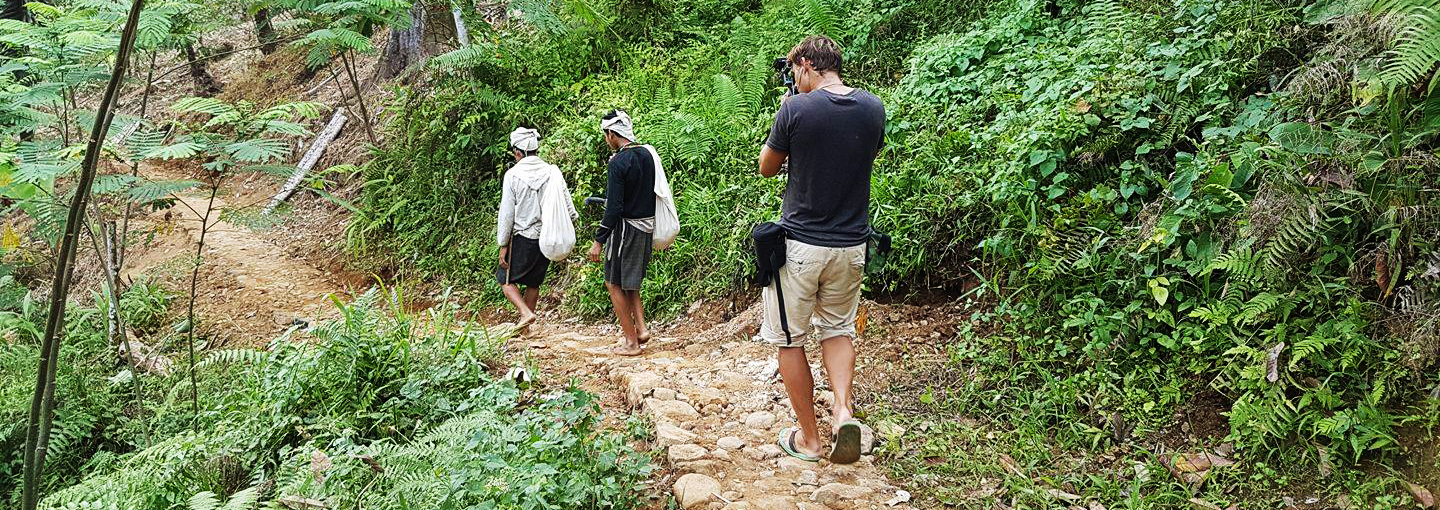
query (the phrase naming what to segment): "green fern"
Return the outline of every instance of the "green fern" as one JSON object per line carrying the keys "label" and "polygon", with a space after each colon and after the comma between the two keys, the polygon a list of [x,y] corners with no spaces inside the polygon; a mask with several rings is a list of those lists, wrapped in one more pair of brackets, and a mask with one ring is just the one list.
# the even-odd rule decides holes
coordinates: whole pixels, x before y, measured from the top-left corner
{"label": "green fern", "polygon": [[824,0],[801,0],[799,12],[802,22],[812,35],[828,35],[834,33],[835,19],[830,7]]}
{"label": "green fern", "polygon": [[1320,236],[1324,223],[1317,212],[1318,206],[1313,204],[1305,204],[1300,207],[1298,212],[1286,219],[1266,243],[1264,250],[1264,256],[1267,264],[1276,267],[1283,267],[1288,265],[1300,255],[1321,241]]}
{"label": "green fern", "polygon": [[147,204],[183,191],[199,186],[201,182],[189,180],[164,180],[144,182],[130,189],[128,193],[129,199],[139,204]]}
{"label": "green fern", "polygon": [[1092,32],[1119,33],[1128,19],[1121,3],[1115,0],[1101,0],[1103,1],[1092,2],[1084,6],[1085,26]]}
{"label": "green fern", "polygon": [[1280,312],[1285,310],[1286,296],[1269,292],[1262,292],[1254,297],[1243,306],[1235,317],[1235,324],[1239,326],[1252,326],[1262,322],[1262,319],[1273,312]]}
{"label": "green fern", "polygon": [[733,123],[738,120],[743,102],[738,88],[732,79],[727,74],[718,74],[713,77],[712,92],[711,96],[713,107],[713,116]]}
{"label": "green fern", "polygon": [[197,364],[197,369],[217,365],[252,365],[265,363],[271,359],[271,352],[252,349],[229,349],[210,352],[201,362]]}
{"label": "green fern", "polygon": [[1400,32],[1397,46],[1387,54],[1388,60],[1380,74],[1380,79],[1391,87],[1404,87],[1429,77],[1436,64],[1440,62],[1440,0],[1378,0],[1373,7],[1376,12],[1400,15],[1404,21],[1404,27]]}
{"label": "green fern", "polygon": [[427,64],[431,69],[443,72],[454,72],[473,68],[493,63],[494,47],[478,42],[474,44],[432,57]]}
{"label": "green fern", "polygon": [[199,493],[189,499],[187,507],[191,510],[250,510],[256,507],[259,499],[259,495],[257,487],[252,487],[234,493],[226,502],[222,503],[214,493],[208,491]]}
{"label": "green fern", "polygon": [[1218,270],[1227,272],[1232,278],[1243,283],[1257,283],[1265,279],[1266,275],[1265,261],[1261,253],[1257,253],[1248,241],[1239,246],[1218,256],[1206,267],[1205,274]]}

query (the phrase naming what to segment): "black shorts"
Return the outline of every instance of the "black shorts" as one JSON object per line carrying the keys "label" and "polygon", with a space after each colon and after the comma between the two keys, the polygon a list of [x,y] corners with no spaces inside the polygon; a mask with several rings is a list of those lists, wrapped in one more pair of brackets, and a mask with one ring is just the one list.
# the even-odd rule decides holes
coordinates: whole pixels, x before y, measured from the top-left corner
{"label": "black shorts", "polygon": [[550,261],[541,252],[538,240],[514,234],[511,239],[508,256],[509,260],[509,268],[497,268],[496,279],[499,285],[514,284],[527,287],[540,287],[543,283]]}
{"label": "black shorts", "polygon": [[650,262],[653,250],[653,234],[642,231],[622,221],[619,227],[612,231],[605,246],[604,276],[607,283],[618,286],[624,290],[640,290]]}

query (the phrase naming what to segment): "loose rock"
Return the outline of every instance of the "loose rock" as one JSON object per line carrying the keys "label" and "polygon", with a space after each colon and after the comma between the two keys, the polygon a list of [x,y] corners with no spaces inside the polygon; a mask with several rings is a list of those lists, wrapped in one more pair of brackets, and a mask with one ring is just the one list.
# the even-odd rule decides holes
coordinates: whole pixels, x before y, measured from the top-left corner
{"label": "loose rock", "polygon": [[758,510],[797,510],[796,504],[785,497],[772,495],[764,495],[751,499],[752,507]]}
{"label": "loose rock", "polygon": [[740,450],[745,446],[745,442],[741,438],[733,436],[726,436],[717,440],[717,446],[729,450]]}
{"label": "loose rock", "polygon": [[749,414],[745,422],[747,427],[753,429],[767,429],[774,425],[776,421],[776,416],[772,413],[764,411],[760,411]]}
{"label": "loose rock", "polygon": [[766,444],[759,447],[749,450],[749,455],[756,460],[766,460],[776,458],[785,454],[776,444]]}
{"label": "loose rock", "polygon": [[708,452],[702,447],[692,444],[681,444],[670,446],[668,450],[668,458],[672,465],[677,465],[681,463],[700,459],[705,457]]}
{"label": "loose rock", "polygon": [[693,442],[697,438],[696,434],[671,424],[663,423],[656,426],[656,441],[659,446],[663,448],[667,448],[671,446]]}
{"label": "loose rock", "polygon": [[651,392],[653,397],[660,400],[677,400],[677,393],[672,389],[660,387],[655,389]]}
{"label": "loose rock", "polygon": [[862,423],[860,424],[861,436],[861,453],[864,455],[868,455],[872,453],[874,448],[877,444],[875,432],[872,428]]}
{"label": "loose rock", "polygon": [[666,419],[682,423],[691,421],[699,418],[699,413],[688,403],[672,400],[660,400],[651,398],[645,400],[645,405],[646,409],[653,414],[657,420]]}
{"label": "loose rock", "polygon": [[719,479],[725,478],[725,464],[720,461],[706,459],[704,460],[698,460],[681,464],[677,467],[683,472],[696,473],[702,474]]}
{"label": "loose rock", "polygon": [[715,495],[721,490],[719,482],[713,478],[702,474],[691,473],[680,477],[675,483],[673,487],[674,494],[684,509],[689,510],[703,506],[715,499]]}
{"label": "loose rock", "polygon": [[832,483],[821,487],[812,494],[811,500],[835,509],[851,509],[858,501],[863,499],[871,493],[871,489],[837,483]]}
{"label": "loose rock", "polygon": [[626,401],[632,408],[640,405],[644,400],[648,396],[658,387],[665,383],[660,376],[651,372],[642,372],[620,376],[623,379],[627,379],[624,386],[627,388]]}

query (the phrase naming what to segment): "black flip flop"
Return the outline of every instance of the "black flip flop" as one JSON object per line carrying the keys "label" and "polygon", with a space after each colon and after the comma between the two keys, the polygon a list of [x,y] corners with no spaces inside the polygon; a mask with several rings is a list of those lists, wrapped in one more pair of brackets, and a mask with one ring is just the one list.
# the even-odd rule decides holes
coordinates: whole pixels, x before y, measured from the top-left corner
{"label": "black flip flop", "polygon": [[861,433],[860,422],[852,419],[841,423],[832,446],[832,450],[829,459],[833,464],[850,464],[859,460],[861,456]]}

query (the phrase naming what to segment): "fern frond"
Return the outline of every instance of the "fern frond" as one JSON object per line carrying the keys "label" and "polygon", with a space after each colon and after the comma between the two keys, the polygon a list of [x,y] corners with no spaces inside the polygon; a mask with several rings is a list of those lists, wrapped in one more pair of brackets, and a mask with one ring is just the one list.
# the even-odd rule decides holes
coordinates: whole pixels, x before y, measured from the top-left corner
{"label": "fern frond", "polygon": [[1284,222],[1267,242],[1263,250],[1267,264],[1273,267],[1283,267],[1288,265],[1294,258],[1318,243],[1323,223],[1318,212],[1318,206],[1312,204],[1303,207]]}
{"label": "fern frond", "polygon": [[1390,58],[1380,75],[1382,81],[1392,86],[1404,86],[1426,78],[1440,59],[1440,15],[1432,5],[1423,5],[1429,2],[1394,2],[1392,6],[1397,12],[1405,16],[1407,25],[1400,33],[1397,46],[1386,55]]}
{"label": "fern frond", "polygon": [[112,174],[98,176],[95,181],[92,188],[92,193],[99,195],[106,195],[116,193],[125,189],[135,182],[139,180],[137,177],[127,174]]}
{"label": "fern frond", "polygon": [[493,62],[494,49],[484,44],[477,43],[435,56],[428,61],[428,65],[431,69],[448,72],[473,68]]}
{"label": "fern frond", "polygon": [[164,159],[168,160],[179,159],[184,159],[192,157],[199,153],[205,147],[201,143],[190,141],[186,141],[166,146],[155,147],[139,155],[139,159]]}
{"label": "fern frond", "polygon": [[828,35],[833,33],[835,20],[828,5],[822,0],[801,0],[800,5],[800,16],[805,27],[813,34]]}
{"label": "fern frond", "polygon": [[1267,292],[1262,292],[1254,297],[1242,307],[1240,311],[1236,316],[1236,325],[1245,326],[1254,325],[1261,322],[1261,319],[1267,314],[1281,307],[1281,303],[1284,298],[1283,295]]}
{"label": "fern frond", "polygon": [[258,139],[242,140],[228,144],[224,148],[225,152],[240,161],[254,163],[263,163],[283,158],[289,154],[290,148],[289,144],[282,139]]}
{"label": "fern frond", "polygon": [[1124,25],[1126,18],[1123,6],[1117,0],[1102,0],[1085,5],[1083,10],[1085,17],[1085,25],[1090,32],[1116,32]]}
{"label": "fern frond", "polygon": [[725,74],[718,74],[713,77],[712,95],[713,105],[715,110],[714,114],[722,119],[733,121],[738,117],[742,103],[740,91],[730,77]]}
{"label": "fern frond", "polygon": [[129,198],[136,203],[146,204],[182,191],[193,188],[201,184],[199,181],[181,180],[175,181],[165,180],[145,182],[130,189]]}
{"label": "fern frond", "polygon": [[197,368],[202,368],[217,364],[224,365],[248,365],[261,364],[270,360],[272,355],[270,352],[253,349],[229,349],[227,350],[213,351],[206,356],[204,360],[197,364]]}

